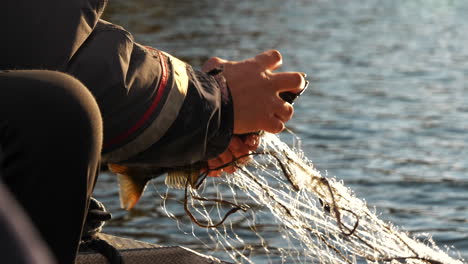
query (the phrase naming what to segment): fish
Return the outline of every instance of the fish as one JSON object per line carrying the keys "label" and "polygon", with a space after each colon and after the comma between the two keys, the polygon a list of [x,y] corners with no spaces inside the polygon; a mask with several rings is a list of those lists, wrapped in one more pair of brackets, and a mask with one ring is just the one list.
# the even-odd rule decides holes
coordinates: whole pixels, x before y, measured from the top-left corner
{"label": "fish", "polygon": [[166,174],[165,183],[168,187],[179,189],[185,188],[187,181],[193,189],[194,188],[201,175],[201,170],[206,167],[206,163],[202,162],[199,162],[192,165],[170,168],[164,168],[147,165],[125,165],[112,163],[108,163],[108,167],[111,172],[117,175],[119,184],[119,188],[120,204],[123,209],[130,210],[137,204],[145,190],[149,181],[155,178]]}

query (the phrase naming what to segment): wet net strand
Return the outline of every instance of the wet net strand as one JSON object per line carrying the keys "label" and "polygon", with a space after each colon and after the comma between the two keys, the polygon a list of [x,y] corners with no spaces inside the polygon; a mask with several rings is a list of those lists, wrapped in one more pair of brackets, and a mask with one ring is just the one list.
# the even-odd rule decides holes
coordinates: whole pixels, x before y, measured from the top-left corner
{"label": "wet net strand", "polygon": [[[322,176],[304,156],[300,150],[290,148],[276,136],[266,133],[262,139],[261,151],[253,154],[253,159],[248,166],[242,166],[233,174],[218,178],[202,178],[195,188],[191,188],[187,181],[184,199],[184,209],[191,220],[191,234],[213,251],[222,251],[238,263],[254,263],[253,259],[260,256],[269,263],[429,263],[434,264],[463,262],[454,259],[435,245],[430,238],[424,243],[410,237],[390,224],[385,223],[369,210],[365,202],[355,197],[351,190],[335,179]],[[281,241],[263,236],[262,228],[275,229],[281,237]],[[251,243],[251,236],[257,237],[256,243]],[[262,223],[268,218],[268,224]]]}

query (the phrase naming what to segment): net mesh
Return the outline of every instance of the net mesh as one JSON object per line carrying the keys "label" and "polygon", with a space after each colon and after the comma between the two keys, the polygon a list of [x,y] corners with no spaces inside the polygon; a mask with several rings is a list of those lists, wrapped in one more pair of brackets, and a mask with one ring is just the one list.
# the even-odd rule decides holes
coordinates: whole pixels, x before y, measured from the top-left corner
{"label": "net mesh", "polygon": [[[462,263],[437,246],[429,236],[422,241],[411,237],[396,227],[379,219],[363,200],[357,198],[351,190],[335,179],[322,176],[298,148],[291,148],[276,136],[267,133],[263,136],[260,149],[248,166],[239,167],[236,173],[217,178],[208,178],[198,190],[187,186],[186,208],[193,221],[177,217],[165,206],[171,198],[170,191],[160,194],[163,199],[162,203],[167,215],[177,220],[179,229],[193,236],[196,240],[214,253],[221,252],[228,255],[236,263],[430,263]],[[215,228],[200,228],[194,222],[198,221],[202,225],[215,225],[225,218],[224,222]],[[217,197],[215,202],[200,197]],[[237,205],[236,213],[229,214]],[[231,201],[226,204],[219,201]],[[253,236],[256,242],[252,244]]]}

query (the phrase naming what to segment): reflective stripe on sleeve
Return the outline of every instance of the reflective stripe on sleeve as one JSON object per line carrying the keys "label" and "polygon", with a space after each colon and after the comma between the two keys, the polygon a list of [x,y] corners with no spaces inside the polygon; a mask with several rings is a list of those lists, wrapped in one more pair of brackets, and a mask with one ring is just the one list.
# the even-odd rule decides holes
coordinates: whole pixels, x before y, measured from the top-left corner
{"label": "reflective stripe on sleeve", "polygon": [[[159,103],[163,103],[161,111],[151,124],[137,137],[121,147],[103,155],[103,162],[121,162],[135,155],[144,151],[160,139],[166,132],[176,119],[185,99],[189,83],[189,79],[187,71],[186,64],[180,60],[168,54],[157,51],[154,52],[158,52],[161,59],[161,64],[163,71],[161,80],[159,84],[157,93],[152,104],[139,120],[135,124],[135,125],[122,135],[114,140],[120,140],[127,137],[136,131],[145,123],[154,111]],[[168,58],[172,68],[174,84],[167,83],[168,78],[167,74],[168,70],[168,66],[164,57]],[[160,101],[165,89],[169,89],[167,99],[163,102]]]}

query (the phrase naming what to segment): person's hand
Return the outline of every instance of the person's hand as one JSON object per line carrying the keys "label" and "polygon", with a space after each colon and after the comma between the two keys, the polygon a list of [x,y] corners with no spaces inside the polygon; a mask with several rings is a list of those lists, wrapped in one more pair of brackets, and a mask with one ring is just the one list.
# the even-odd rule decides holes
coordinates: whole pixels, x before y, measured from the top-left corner
{"label": "person's hand", "polygon": [[215,57],[208,60],[205,64],[202,70],[207,71],[215,68],[222,67],[224,76],[225,77],[233,99],[234,117],[234,134],[241,134],[263,130],[272,133],[280,133],[285,127],[284,123],[291,119],[293,113],[293,109],[292,105],[286,102],[279,97],[279,93],[287,91],[294,93],[300,93],[306,84],[302,73],[296,72],[286,72],[274,73],[272,72],[281,66],[282,62],[281,54],[275,50],[270,50],[243,61],[228,61]]}
{"label": "person's hand", "polygon": [[223,171],[229,173],[233,173],[237,169],[236,165],[240,164],[244,164],[248,162],[251,158],[248,154],[257,149],[259,144],[260,138],[259,134],[249,134],[241,136],[234,135],[231,140],[227,150],[221,154],[217,157],[208,161],[208,169],[215,169],[232,162],[233,163],[218,170],[208,171],[208,175],[213,177],[220,176]]}

